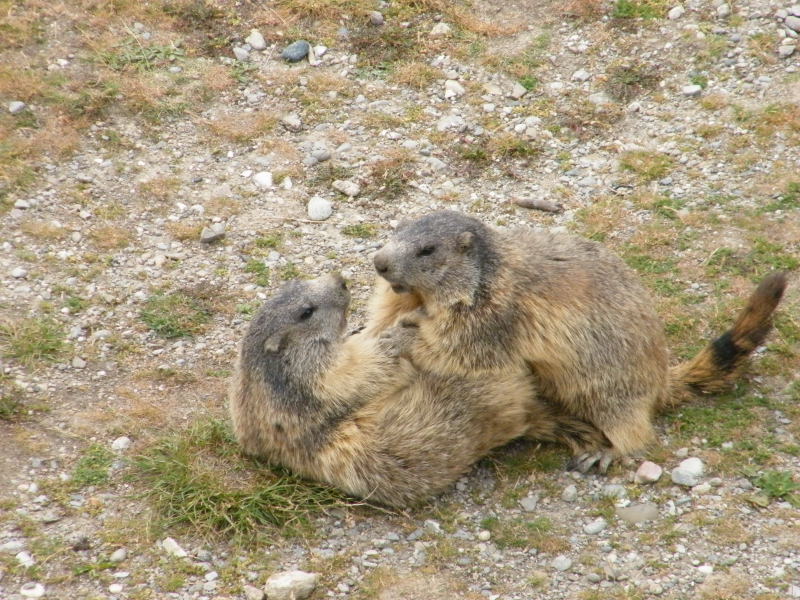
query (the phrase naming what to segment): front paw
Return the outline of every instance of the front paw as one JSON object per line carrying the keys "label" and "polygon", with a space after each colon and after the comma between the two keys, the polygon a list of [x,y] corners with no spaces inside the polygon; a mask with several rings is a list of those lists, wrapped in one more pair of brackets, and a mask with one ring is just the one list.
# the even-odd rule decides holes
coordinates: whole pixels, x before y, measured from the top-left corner
{"label": "front paw", "polygon": [[417,337],[417,328],[413,326],[405,326],[401,324],[393,327],[386,330],[380,335],[379,340],[382,348],[389,356],[393,357],[408,356]]}

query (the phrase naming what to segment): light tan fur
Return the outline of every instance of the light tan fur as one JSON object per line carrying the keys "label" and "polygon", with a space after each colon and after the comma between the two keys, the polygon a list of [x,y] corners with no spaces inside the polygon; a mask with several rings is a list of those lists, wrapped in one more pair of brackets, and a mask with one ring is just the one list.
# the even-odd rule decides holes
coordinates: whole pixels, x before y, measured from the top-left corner
{"label": "light tan fur", "polygon": [[[344,319],[349,299],[338,275],[308,282],[294,282],[270,299],[252,322],[243,341],[230,393],[230,408],[236,436],[246,453],[264,457],[312,479],[327,482],[355,496],[391,506],[409,506],[445,489],[473,463],[493,448],[525,435],[545,440],[575,442],[601,449],[607,443],[595,428],[538,401],[533,377],[527,372],[501,373],[486,378],[429,375],[390,353],[375,327],[343,339]],[[300,321],[304,307],[314,307],[314,314]],[[408,306],[400,299],[395,306]]]}
{"label": "light tan fur", "polygon": [[[634,273],[621,260],[599,244],[566,234],[521,230],[502,232],[456,212],[441,211],[402,226],[375,257],[376,270],[389,282],[381,284],[371,304],[380,323],[400,320],[404,334],[394,333],[399,349],[419,368],[432,373],[474,377],[513,373],[527,367],[535,374],[540,395],[566,412],[598,427],[612,443],[613,453],[601,456],[588,449],[579,459],[579,468],[586,469],[599,460],[602,471],[615,456],[639,453],[656,439],[651,418],[657,409],[672,403],[681,391],[728,379],[769,330],[770,318],[786,282],[782,275],[774,277],[764,293],[757,292],[732,331],[731,341],[749,339],[748,350],[736,354],[736,365],[721,365],[713,348],[692,363],[671,370],[662,324],[653,307],[653,301]],[[416,309],[406,314],[406,307],[418,304]]]}

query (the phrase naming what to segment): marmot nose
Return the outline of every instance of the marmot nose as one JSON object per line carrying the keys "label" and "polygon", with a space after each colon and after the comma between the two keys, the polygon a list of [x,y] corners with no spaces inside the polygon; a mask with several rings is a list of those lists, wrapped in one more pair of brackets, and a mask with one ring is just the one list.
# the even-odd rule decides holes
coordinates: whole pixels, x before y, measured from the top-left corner
{"label": "marmot nose", "polygon": [[389,272],[389,262],[380,252],[375,255],[373,260],[374,264],[376,270],[379,274],[384,275]]}

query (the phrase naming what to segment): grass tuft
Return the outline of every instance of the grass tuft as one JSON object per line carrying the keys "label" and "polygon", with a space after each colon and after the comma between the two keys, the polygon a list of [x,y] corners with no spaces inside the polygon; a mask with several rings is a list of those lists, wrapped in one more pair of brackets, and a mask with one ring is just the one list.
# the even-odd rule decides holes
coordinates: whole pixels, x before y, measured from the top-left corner
{"label": "grass tuft", "polygon": [[175,292],[168,294],[160,293],[150,297],[140,315],[142,320],[156,333],[166,338],[186,337],[202,333],[211,317],[211,307],[205,299],[185,292]]}
{"label": "grass tuft", "polygon": [[58,357],[64,348],[64,333],[60,324],[51,318],[47,317],[36,317],[13,322],[0,323],[0,346],[3,356],[17,359],[26,364],[30,364],[38,360],[52,360]]}
{"label": "grass tuft", "polygon": [[70,483],[76,488],[80,488],[92,485],[98,485],[106,482],[109,477],[109,470],[112,464],[114,457],[113,453],[104,446],[97,444],[91,444],[86,450],[75,466]]}
{"label": "grass tuft", "polygon": [[774,499],[780,499],[790,503],[794,508],[800,508],[800,483],[794,481],[793,472],[787,471],[772,470],[766,472],[757,478],[754,483],[757,487],[761,488],[768,497]]}
{"label": "grass tuft", "polygon": [[309,516],[346,503],[337,490],[303,481],[298,477],[251,459],[242,459],[228,423],[217,420],[195,422],[188,430],[170,434],[152,445],[145,453],[134,460],[135,478],[143,484],[144,493],[153,501],[169,525],[187,525],[202,535],[222,534],[245,539],[255,539],[260,534],[270,537],[279,532],[285,536],[299,533],[309,528]]}

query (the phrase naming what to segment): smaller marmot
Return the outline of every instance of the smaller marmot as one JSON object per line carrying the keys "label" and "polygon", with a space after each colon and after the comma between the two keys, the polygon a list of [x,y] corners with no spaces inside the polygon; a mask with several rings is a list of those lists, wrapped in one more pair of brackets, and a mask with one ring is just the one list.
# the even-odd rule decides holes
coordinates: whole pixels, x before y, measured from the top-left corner
{"label": "smaller marmot", "polygon": [[609,445],[596,428],[538,402],[532,375],[519,373],[479,378],[443,377],[421,373],[408,361],[392,355],[388,341],[360,333],[343,338],[350,296],[342,276],[330,275],[311,281],[291,281],[270,298],[252,321],[242,342],[235,376],[230,391],[230,406],[235,434],[245,453],[262,457],[312,479],[326,482],[358,497],[396,507],[409,505],[445,489],[477,460],[494,448],[525,435],[545,440],[573,442],[599,450]]}
{"label": "smaller marmot", "polygon": [[785,273],[770,274],[758,287],[733,327],[692,360],[670,369],[663,326],[653,307],[653,302],[636,275],[623,261],[598,243],[563,233],[538,232],[528,229],[501,231],[454,211],[439,211],[400,225],[386,245],[374,255],[375,269],[388,283],[373,298],[374,321],[384,326],[406,313],[403,324],[417,327],[406,337],[407,355],[417,367],[432,373],[451,376],[489,376],[518,370],[526,364],[536,376],[538,392],[544,400],[556,403],[564,412],[596,425],[611,442],[614,452],[601,456],[588,451],[576,465],[583,471],[598,463],[603,471],[614,457],[640,452],[656,439],[651,420],[655,410],[678,401],[686,391],[713,391],[722,388],[771,329],[771,316],[786,286]]}

